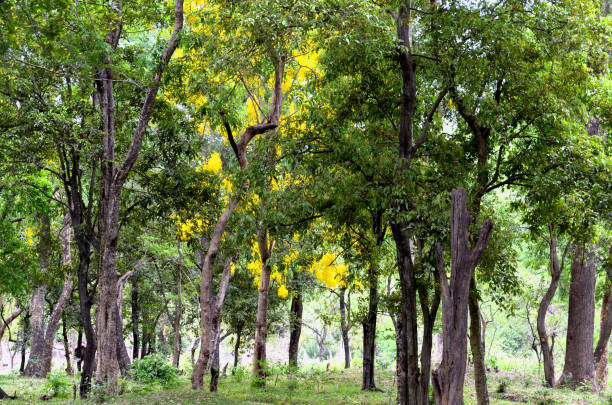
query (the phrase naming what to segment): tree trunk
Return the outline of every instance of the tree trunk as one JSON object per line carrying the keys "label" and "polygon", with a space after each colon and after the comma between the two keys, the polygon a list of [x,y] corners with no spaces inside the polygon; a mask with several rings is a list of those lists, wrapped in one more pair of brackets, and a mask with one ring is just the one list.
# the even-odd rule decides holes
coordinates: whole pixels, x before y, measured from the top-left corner
{"label": "tree trunk", "polygon": [[222,310],[228,287],[231,276],[231,260],[227,260],[224,266],[223,272],[219,284],[219,290],[215,297],[214,291],[210,291],[213,298],[211,311],[212,315],[211,321],[212,339],[210,343],[211,358],[211,379],[209,388],[211,392],[216,392],[218,388],[219,368],[219,356],[220,334],[220,327],[222,319]]}
{"label": "tree trunk", "polygon": [[423,336],[421,350],[421,364],[420,387],[420,400],[419,405],[429,405],[429,392],[431,369],[431,363],[433,340],[433,329],[440,302],[440,291],[436,290],[430,307],[427,287],[424,285],[419,285],[418,290],[419,298],[423,320]]}
{"label": "tree trunk", "polygon": [[139,356],[139,347],[140,349],[139,340],[139,318],[138,295],[138,281],[137,276],[131,278],[131,306],[132,328],[133,343],[132,354],[132,359],[136,360]]}
{"label": "tree trunk", "polygon": [[443,357],[440,365],[433,375],[433,387],[435,403],[439,405],[456,404],[463,404],[463,392],[467,355],[467,317],[469,289],[474,270],[482,254],[486,248],[493,226],[490,220],[486,221],[481,230],[479,238],[473,250],[469,246],[468,241],[469,227],[473,220],[467,209],[466,193],[462,187],[452,191],[451,196],[451,280],[447,279],[442,247],[437,243],[436,249],[443,307]]}
{"label": "tree trunk", "polygon": [[68,329],[66,325],[66,320],[64,316],[62,318],[62,336],[64,345],[64,349],[66,362],[66,374],[71,377],[74,373],[74,371],[71,362],[71,352],[69,343],[68,338]]}
{"label": "tree trunk", "polygon": [[342,288],[339,293],[340,301],[340,323],[342,342],[343,347],[344,351],[344,368],[346,369],[350,368],[351,364],[351,356],[349,342],[349,327],[347,323],[346,306],[345,298],[346,288]]}
{"label": "tree trunk", "polygon": [[369,296],[368,311],[366,316],[362,323],[363,329],[363,365],[362,390],[371,391],[376,391],[375,376],[375,347],[377,312],[378,300],[378,276],[374,266],[370,265],[368,269]]}
{"label": "tree trunk", "polygon": [[470,282],[470,288],[468,301],[470,321],[470,333],[469,337],[474,369],[474,379],[478,405],[488,405],[489,401],[488,390],[486,378],[484,335],[481,329],[481,318],[475,279],[472,275]]}
{"label": "tree trunk", "polygon": [[571,268],[571,279],[569,296],[568,321],[566,344],[565,365],[558,384],[562,385],[567,384],[573,389],[584,383],[590,383],[592,387],[596,389],[595,374],[592,353],[594,329],[594,319],[596,271],[595,253],[580,243],[573,243],[573,258]]}
{"label": "tree trunk", "polygon": [[180,240],[179,240],[177,244],[178,256],[177,281],[177,302],[175,312],[174,320],[173,359],[173,365],[178,368],[180,359],[181,339],[180,330],[182,311],[182,263],[183,257]]}
{"label": "tree trunk", "polygon": [[404,335],[406,332],[406,328],[401,324],[405,319],[401,316],[395,316],[393,322],[396,334],[396,371],[397,391],[397,402],[401,404],[403,399],[407,398],[406,377],[406,370],[405,366],[406,362],[406,358],[405,358],[407,351],[405,347],[406,339]]}
{"label": "tree trunk", "polygon": [[551,277],[551,281],[547,290],[539,305],[537,319],[537,329],[543,356],[543,360],[545,380],[549,387],[554,387],[555,382],[554,371],[554,357],[553,353],[554,345],[554,333],[551,337],[551,341],[549,345],[549,337],[546,330],[546,317],[549,306],[556,292],[563,267],[565,255],[563,257],[562,264],[559,265],[556,234],[552,223],[549,227],[549,235],[550,239],[549,246],[549,254]]}
{"label": "tree trunk", "polygon": [[255,329],[254,352],[253,357],[253,375],[263,384],[265,384],[266,341],[267,337],[267,310],[270,279],[272,269],[268,262],[275,243],[268,244],[268,231],[265,229],[259,232],[258,239],[259,251],[262,264],[261,278],[261,282],[258,295],[258,301],[256,322]]}
{"label": "tree trunk", "polygon": [[118,288],[117,299],[116,301],[118,318],[117,323],[117,339],[116,346],[118,362],[122,375],[126,376],[131,366],[131,362],[125,343],[123,336],[123,320],[122,305],[123,291],[127,280],[133,273],[133,271],[128,271],[118,279]]}
{"label": "tree trunk", "polygon": [[[233,212],[237,206],[239,200],[230,198],[224,211],[216,224],[209,244],[207,253],[202,261],[202,270],[200,294],[201,324],[202,331],[200,338],[201,347],[199,355],[192,372],[192,389],[202,388],[204,373],[207,367],[210,356],[209,344],[211,340],[210,321],[211,317],[210,310],[210,286],[212,282],[212,269],[218,253],[218,248],[226,226]],[[224,122],[230,144],[238,160],[241,170],[245,170],[248,166],[247,151],[247,146],[256,136],[275,129],[278,125],[282,107],[283,95],[282,86],[284,71],[285,57],[275,57],[273,61],[275,70],[274,77],[274,87],[270,111],[267,116],[269,122],[249,126],[243,133],[240,140],[236,145],[229,122]],[[245,183],[241,186],[245,192],[249,185]]]}
{"label": "tree trunk", "polygon": [[299,285],[294,292],[291,303],[289,324],[290,328],[289,351],[289,366],[293,368],[298,368],[298,363],[299,343],[301,332],[303,311],[303,307],[301,287]]}
{"label": "tree trunk", "polygon": [[19,371],[22,376],[24,375],[26,363],[26,352],[28,339],[28,335],[31,334],[31,322],[30,324],[31,315],[29,310],[24,317],[23,321],[24,321],[23,327],[21,333],[21,358]]}
{"label": "tree trunk", "polygon": [[236,369],[238,365],[239,357],[239,350],[241,342],[241,335],[243,327],[241,324],[237,329],[236,334],[236,341],[234,347],[234,363],[232,371],[232,375],[236,375]]}

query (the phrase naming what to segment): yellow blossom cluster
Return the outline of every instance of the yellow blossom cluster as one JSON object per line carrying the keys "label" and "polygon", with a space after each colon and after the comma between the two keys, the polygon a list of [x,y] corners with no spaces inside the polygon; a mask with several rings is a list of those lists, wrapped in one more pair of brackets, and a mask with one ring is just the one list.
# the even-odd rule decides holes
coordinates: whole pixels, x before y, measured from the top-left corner
{"label": "yellow blossom cluster", "polygon": [[197,234],[202,232],[205,225],[198,212],[193,218],[182,219],[179,215],[175,214],[171,214],[171,217],[175,222],[177,226],[177,237],[182,241],[187,241]]}
{"label": "yellow blossom cluster", "polygon": [[[256,288],[260,288],[261,282],[262,262],[259,253],[259,247],[257,241],[252,244],[251,249],[252,261],[246,266],[253,278],[253,283]],[[280,298],[284,299],[288,297],[288,290],[285,284],[286,274],[286,270],[284,274],[279,271],[277,266],[273,264],[270,279],[271,281],[275,281],[278,286],[277,294]]]}
{"label": "yellow blossom cluster", "polygon": [[222,168],[222,161],[219,152],[213,152],[207,160],[203,161],[201,165],[198,169],[198,171],[207,171],[216,174],[220,172]]}
{"label": "yellow blossom cluster", "polygon": [[346,287],[346,274],[348,267],[346,264],[337,264],[335,255],[331,253],[326,253],[320,260],[313,263],[309,269],[310,272],[315,275],[318,281],[325,284],[327,288],[332,289],[336,288],[337,286]]}
{"label": "yellow blossom cluster", "polygon": [[34,233],[32,228],[30,227],[28,227],[25,232],[26,239],[28,246],[32,246],[34,245],[33,234]]}

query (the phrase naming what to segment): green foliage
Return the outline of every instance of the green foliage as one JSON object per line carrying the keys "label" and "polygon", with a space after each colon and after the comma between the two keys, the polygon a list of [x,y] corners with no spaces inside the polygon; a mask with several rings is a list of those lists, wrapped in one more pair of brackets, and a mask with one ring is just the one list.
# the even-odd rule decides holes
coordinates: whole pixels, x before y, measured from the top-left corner
{"label": "green foliage", "polygon": [[67,377],[65,372],[56,372],[47,374],[47,380],[44,382],[49,391],[53,393],[54,396],[62,396],[66,394],[71,385],[71,380]]}
{"label": "green foliage", "polygon": [[149,383],[158,383],[167,386],[175,386],[178,381],[178,372],[177,368],[167,363],[166,359],[158,355],[154,354],[143,357],[145,358],[135,360],[130,371],[131,376],[138,381]]}

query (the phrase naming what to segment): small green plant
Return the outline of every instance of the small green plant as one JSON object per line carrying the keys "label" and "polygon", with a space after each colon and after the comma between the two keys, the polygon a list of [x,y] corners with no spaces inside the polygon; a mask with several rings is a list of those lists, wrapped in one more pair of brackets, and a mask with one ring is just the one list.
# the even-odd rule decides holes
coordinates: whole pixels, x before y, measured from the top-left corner
{"label": "small green plant", "polygon": [[45,383],[47,390],[53,394],[53,396],[62,396],[67,393],[68,390],[71,385],[70,379],[67,377],[65,372],[56,372],[47,374],[47,379]]}
{"label": "small green plant", "polygon": [[178,369],[167,363],[160,355],[150,355],[134,361],[130,374],[135,380],[146,383],[159,383],[166,387],[171,386],[176,386],[178,382]]}
{"label": "small green plant", "polygon": [[503,393],[507,392],[507,389],[509,384],[509,380],[506,378],[502,378],[500,381],[496,390],[497,393]]}

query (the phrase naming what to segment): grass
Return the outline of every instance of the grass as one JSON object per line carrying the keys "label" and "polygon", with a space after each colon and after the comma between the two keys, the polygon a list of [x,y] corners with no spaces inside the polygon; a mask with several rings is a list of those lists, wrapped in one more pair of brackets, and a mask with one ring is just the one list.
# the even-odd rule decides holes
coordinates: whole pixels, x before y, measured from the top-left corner
{"label": "grass", "polygon": [[[396,392],[393,370],[377,370],[378,386],[385,392],[364,392],[360,390],[361,370],[357,368],[346,370],[303,369],[293,374],[289,374],[280,369],[270,371],[266,387],[260,388],[252,386],[248,370],[239,370],[236,376],[229,375],[220,379],[218,393],[211,393],[206,390],[194,391],[190,388],[187,375],[182,376],[177,388],[169,389],[153,384],[146,385],[128,381],[123,382],[125,390],[123,395],[104,399],[93,397],[86,401],[72,400],[72,388],[60,396],[43,403],[39,397],[49,392],[44,380],[24,378],[14,375],[0,375],[0,386],[9,394],[17,393],[18,399],[9,403],[14,405],[39,403],[66,404],[93,404],[105,401],[110,404],[182,405],[199,404],[311,404],[315,405],[340,404],[369,404],[373,405],[394,404]],[[538,405],[567,404],[579,405],[594,404],[599,405],[612,404],[612,392],[609,388],[600,393],[591,393],[586,390],[552,389],[544,388],[536,375],[525,373],[500,372],[490,372],[488,380],[491,404],[507,405],[526,404]],[[476,404],[472,378],[468,369],[465,390],[465,404],[470,405]]]}

